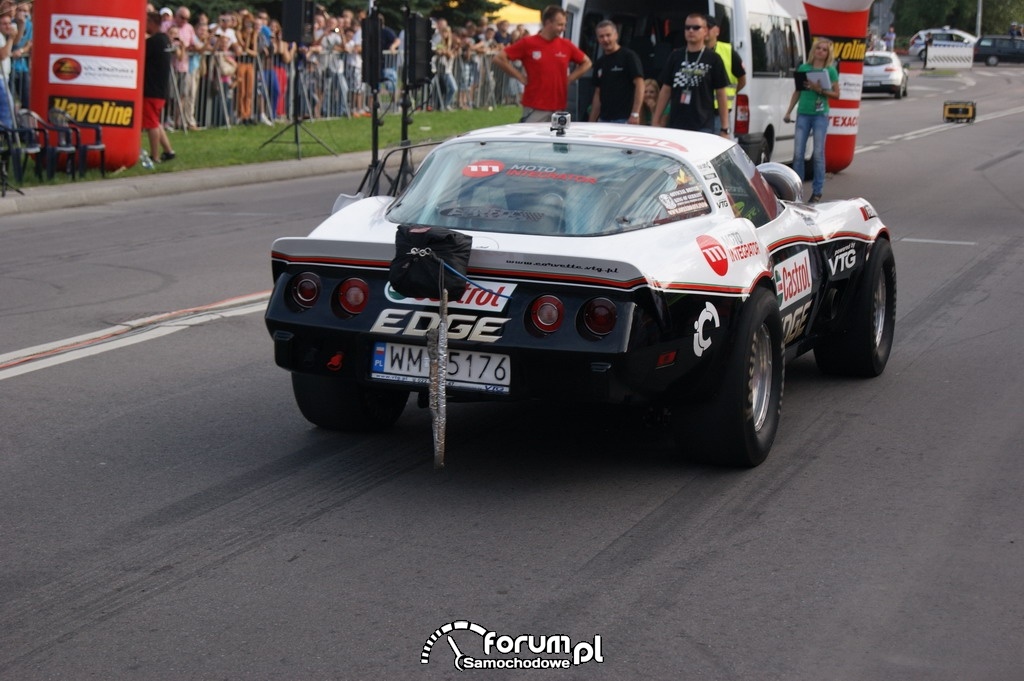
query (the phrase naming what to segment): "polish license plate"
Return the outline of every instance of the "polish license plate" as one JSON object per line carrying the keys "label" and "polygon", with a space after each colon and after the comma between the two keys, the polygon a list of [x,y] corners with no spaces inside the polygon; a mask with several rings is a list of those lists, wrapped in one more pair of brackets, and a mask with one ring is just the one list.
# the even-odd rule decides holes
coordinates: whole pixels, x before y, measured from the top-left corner
{"label": "polish license plate", "polygon": [[[447,387],[508,394],[510,390],[511,359],[508,355],[494,353],[474,352],[448,348]],[[418,385],[428,385],[430,371],[430,362],[427,347],[393,343],[377,342],[374,346],[371,369],[371,379],[402,382]]]}
{"label": "polish license plate", "polygon": [[878,81],[865,81],[864,83],[864,87],[870,88],[879,87],[881,83]]}

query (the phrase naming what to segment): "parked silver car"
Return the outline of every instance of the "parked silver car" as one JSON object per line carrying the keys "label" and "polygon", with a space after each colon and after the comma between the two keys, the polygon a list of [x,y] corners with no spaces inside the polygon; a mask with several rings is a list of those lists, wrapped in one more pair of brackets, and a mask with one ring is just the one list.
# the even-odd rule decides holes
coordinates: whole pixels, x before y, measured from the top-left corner
{"label": "parked silver car", "polygon": [[863,65],[863,85],[862,92],[867,93],[884,93],[891,94],[898,100],[908,95],[909,70],[896,53],[881,51],[870,51],[865,54]]}

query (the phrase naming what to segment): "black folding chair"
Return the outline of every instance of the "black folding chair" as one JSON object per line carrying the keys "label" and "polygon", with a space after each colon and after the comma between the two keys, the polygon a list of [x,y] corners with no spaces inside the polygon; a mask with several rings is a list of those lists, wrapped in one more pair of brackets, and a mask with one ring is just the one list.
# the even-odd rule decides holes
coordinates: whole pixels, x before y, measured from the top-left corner
{"label": "black folding chair", "polygon": [[14,147],[14,135],[12,129],[0,125],[0,198],[5,197],[9,188],[19,193],[23,193],[19,188],[11,186],[9,182],[9,169]]}
{"label": "black folding chair", "polygon": [[79,176],[84,177],[86,172],[88,155],[92,152],[97,152],[99,156],[99,167],[102,177],[105,177],[105,145],[102,139],[102,129],[100,125],[80,122],[62,109],[54,107],[49,110],[49,120],[51,125],[70,129],[74,136],[73,140],[77,150],[77,163]]}
{"label": "black folding chair", "polygon": [[54,179],[58,159],[63,155],[65,160],[65,170],[72,179],[76,178],[77,155],[76,134],[71,128],[54,125],[48,122],[35,112],[28,109],[22,109],[18,114],[24,127],[34,129],[43,142],[43,150],[45,154],[47,167],[47,179]]}
{"label": "black folding chair", "polygon": [[43,164],[46,155],[43,150],[46,143],[45,136],[41,134],[33,127],[23,127],[20,112],[15,114],[15,128],[4,128],[9,136],[8,153],[15,180],[20,185],[23,181],[29,158],[35,162],[35,174],[38,180],[41,181]]}

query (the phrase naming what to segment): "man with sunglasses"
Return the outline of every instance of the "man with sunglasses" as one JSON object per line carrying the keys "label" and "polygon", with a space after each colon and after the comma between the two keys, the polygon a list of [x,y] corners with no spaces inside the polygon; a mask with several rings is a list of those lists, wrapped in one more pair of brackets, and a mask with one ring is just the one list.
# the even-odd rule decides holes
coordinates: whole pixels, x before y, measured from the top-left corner
{"label": "man with sunglasses", "polygon": [[[658,101],[654,111],[663,112],[669,106],[669,114],[658,116],[657,125],[715,134],[714,116],[720,116],[721,128],[719,134],[729,138],[728,98],[727,91],[729,79],[722,59],[716,52],[705,45],[708,29],[705,15],[696,13],[688,15],[685,21],[685,46],[671,53],[658,79],[660,86]],[[715,107],[716,99],[718,103],[717,111]]]}

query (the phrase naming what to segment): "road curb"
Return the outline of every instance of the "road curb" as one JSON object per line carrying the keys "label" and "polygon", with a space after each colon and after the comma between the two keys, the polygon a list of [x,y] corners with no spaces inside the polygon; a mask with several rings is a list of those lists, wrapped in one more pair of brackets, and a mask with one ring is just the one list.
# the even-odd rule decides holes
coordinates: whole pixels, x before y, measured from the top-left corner
{"label": "road curb", "polygon": [[135,199],[177,194],[208,189],[215,189],[359,170],[368,168],[371,160],[371,151],[329,156],[318,156],[312,158],[156,174],[148,176],[80,181],[56,186],[43,186],[23,188],[23,196],[12,189],[0,201],[0,216],[11,215],[104,204]]}

